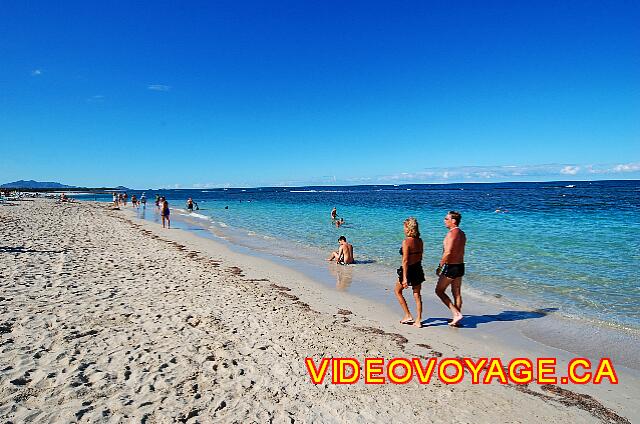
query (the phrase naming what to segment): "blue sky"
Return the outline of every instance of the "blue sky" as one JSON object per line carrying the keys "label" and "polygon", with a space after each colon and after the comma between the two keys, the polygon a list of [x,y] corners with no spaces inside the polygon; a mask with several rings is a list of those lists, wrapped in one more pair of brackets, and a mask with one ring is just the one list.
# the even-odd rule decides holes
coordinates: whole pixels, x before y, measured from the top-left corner
{"label": "blue sky", "polygon": [[640,1],[500,2],[457,1],[357,2],[332,1],[214,2],[3,2],[0,22],[0,183],[21,179],[51,180],[80,185],[124,185],[139,188],[375,183],[640,178],[640,24]]}

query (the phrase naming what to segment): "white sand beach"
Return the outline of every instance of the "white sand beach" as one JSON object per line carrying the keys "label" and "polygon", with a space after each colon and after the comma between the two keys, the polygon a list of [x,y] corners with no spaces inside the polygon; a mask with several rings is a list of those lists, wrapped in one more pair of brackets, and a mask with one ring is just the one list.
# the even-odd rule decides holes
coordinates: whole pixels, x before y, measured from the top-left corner
{"label": "white sand beach", "polygon": [[618,371],[620,385],[473,385],[467,380],[459,385],[446,385],[435,379],[429,384],[333,385],[328,378],[320,385],[312,384],[304,364],[304,357],[382,357],[478,357],[489,354],[509,359],[518,356],[558,356],[560,364],[570,356],[564,351],[525,343],[514,335],[512,342],[506,342],[514,324],[505,321],[496,335],[486,331],[467,335],[449,327],[414,329],[396,323],[399,314],[346,293],[331,290],[294,271],[266,260],[234,252],[223,244],[178,229],[166,230],[151,222],[136,219],[129,210],[110,210],[109,205],[94,203],[59,203],[48,200],[29,200],[0,205],[0,418],[5,422],[301,422],[323,422],[544,423],[638,422],[640,418],[637,404],[640,394],[637,376],[622,367]]}

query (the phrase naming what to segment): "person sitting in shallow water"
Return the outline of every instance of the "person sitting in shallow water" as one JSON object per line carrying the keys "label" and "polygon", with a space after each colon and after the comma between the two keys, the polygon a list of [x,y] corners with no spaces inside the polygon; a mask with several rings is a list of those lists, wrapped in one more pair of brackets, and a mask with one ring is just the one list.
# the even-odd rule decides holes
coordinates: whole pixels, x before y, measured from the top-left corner
{"label": "person sitting in shallow water", "polygon": [[340,245],[339,249],[331,254],[327,261],[331,261],[335,260],[339,264],[343,265],[348,264],[354,264],[353,246],[349,243],[347,241],[345,236],[340,236],[338,240],[339,245]]}

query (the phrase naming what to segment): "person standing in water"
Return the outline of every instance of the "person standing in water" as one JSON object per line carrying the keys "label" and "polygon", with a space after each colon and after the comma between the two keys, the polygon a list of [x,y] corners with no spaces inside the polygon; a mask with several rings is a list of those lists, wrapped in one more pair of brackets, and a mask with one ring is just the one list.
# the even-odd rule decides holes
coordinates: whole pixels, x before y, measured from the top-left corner
{"label": "person standing in water", "polygon": [[[404,316],[399,323],[406,324],[411,324],[416,327],[422,328],[422,312],[421,285],[425,278],[421,262],[423,253],[423,242],[420,237],[418,222],[415,218],[411,217],[404,220],[404,228],[405,238],[400,249],[400,253],[402,256],[402,266],[397,269],[398,279],[395,285],[395,294],[404,312]],[[411,286],[416,303],[417,311],[415,321],[411,314],[406,301],[403,295],[402,291]]]}
{"label": "person standing in water", "polygon": [[[466,234],[458,227],[461,220],[461,214],[456,211],[451,211],[444,217],[444,224],[449,230],[443,241],[443,254],[436,272],[439,277],[435,291],[437,295],[445,305],[449,308],[452,313],[453,317],[449,325],[453,326],[457,326],[463,317],[461,311],[462,303],[461,290],[462,278],[465,272],[464,255],[466,240]],[[450,284],[454,299],[453,303],[445,291]]]}
{"label": "person standing in water", "polygon": [[170,213],[169,204],[166,200],[166,199],[162,198],[161,210],[162,222],[163,228],[165,228],[165,219],[168,226],[166,227],[170,229]]}
{"label": "person standing in water", "polygon": [[332,221],[335,221],[337,217],[337,211],[336,207],[334,207],[331,212],[331,217]]}

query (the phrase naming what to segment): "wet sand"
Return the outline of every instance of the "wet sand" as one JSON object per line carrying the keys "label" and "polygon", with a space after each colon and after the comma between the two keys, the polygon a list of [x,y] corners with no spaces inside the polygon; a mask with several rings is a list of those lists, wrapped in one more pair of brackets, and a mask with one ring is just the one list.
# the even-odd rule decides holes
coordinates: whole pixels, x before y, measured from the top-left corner
{"label": "wet sand", "polygon": [[[304,363],[304,357],[384,357],[479,356],[488,352],[506,358],[522,353],[522,344],[505,345],[503,334],[514,330],[508,321],[499,331],[501,337],[485,332],[470,336],[445,327],[418,330],[395,324],[396,313],[346,293],[328,289],[297,272],[267,260],[234,252],[224,245],[181,230],[165,230],[153,223],[135,219],[129,211],[110,210],[105,204],[87,203],[66,204],[37,199],[0,206],[0,418],[15,422],[174,422],[406,422],[418,419],[430,422],[632,422],[639,419],[635,404],[638,397],[637,379],[620,372],[620,386],[539,386],[443,384],[436,380],[428,385],[353,385],[311,384]],[[555,350],[538,347],[549,356],[558,354]]]}

